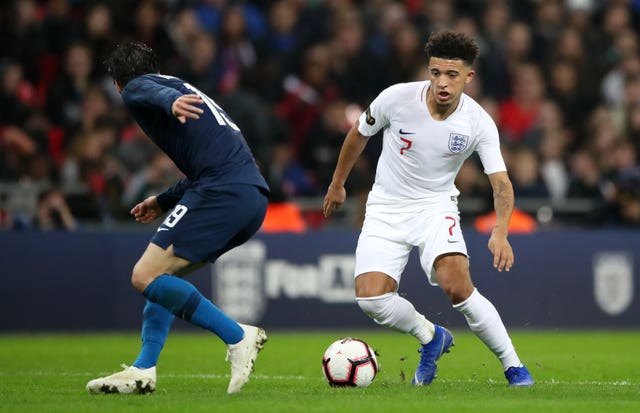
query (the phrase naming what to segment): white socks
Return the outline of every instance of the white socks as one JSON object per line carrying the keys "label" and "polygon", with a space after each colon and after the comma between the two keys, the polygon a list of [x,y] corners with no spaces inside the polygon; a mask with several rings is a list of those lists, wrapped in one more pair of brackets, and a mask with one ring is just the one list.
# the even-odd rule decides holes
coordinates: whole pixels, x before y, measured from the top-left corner
{"label": "white socks", "polygon": [[[452,306],[464,315],[470,328],[498,358],[502,364],[504,370],[514,366],[522,366],[514,347],[499,314],[491,302],[483,296],[476,289],[464,302]],[[407,300],[401,297],[396,293],[388,293],[379,296],[369,297],[356,297],[357,302],[361,309],[378,324],[415,336],[421,344],[426,344],[432,340],[434,333],[434,325],[415,310],[414,306]]]}
{"label": "white socks", "polygon": [[492,303],[483,296],[476,289],[464,302],[452,306],[464,315],[470,328],[500,360],[505,370],[513,366],[522,366],[512,343],[500,316]]}
{"label": "white socks", "polygon": [[357,297],[356,300],[361,309],[377,323],[414,336],[418,339],[421,344],[426,344],[432,340],[434,333],[434,325],[421,314],[417,312],[412,304],[407,300],[401,297],[396,293],[388,293],[379,296],[369,297]]}

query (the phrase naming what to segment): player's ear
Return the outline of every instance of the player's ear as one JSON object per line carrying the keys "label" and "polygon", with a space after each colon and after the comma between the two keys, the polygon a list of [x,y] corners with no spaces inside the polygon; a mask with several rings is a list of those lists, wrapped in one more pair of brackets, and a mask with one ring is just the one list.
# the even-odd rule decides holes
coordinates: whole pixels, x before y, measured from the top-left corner
{"label": "player's ear", "polygon": [[465,80],[465,83],[469,83],[474,77],[475,75],[475,71],[470,69]]}

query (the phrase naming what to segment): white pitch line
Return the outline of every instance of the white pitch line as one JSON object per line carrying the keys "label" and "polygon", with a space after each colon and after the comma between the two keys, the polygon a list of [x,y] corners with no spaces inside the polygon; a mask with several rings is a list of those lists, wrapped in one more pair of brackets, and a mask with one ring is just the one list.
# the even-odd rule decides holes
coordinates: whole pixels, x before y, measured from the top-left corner
{"label": "white pitch line", "polygon": [[[0,372],[0,376],[27,377],[32,377],[36,376],[45,377],[53,376],[70,377],[97,377],[104,376],[114,373],[112,372],[95,372],[91,373],[85,372],[62,372],[40,371],[35,371],[15,373]],[[187,378],[210,379],[230,379],[230,374],[186,374],[160,373],[158,376],[169,378]],[[305,376],[273,375],[265,375],[255,374],[250,377],[253,379],[284,380],[302,380],[313,379]]]}
{"label": "white pitch line", "polygon": [[[616,387],[633,386],[640,386],[640,383],[627,380],[611,381],[565,381],[553,379],[547,380],[537,380],[535,384],[544,385],[565,385],[588,386],[612,386]],[[90,372],[64,372],[36,371],[16,373],[0,372],[0,376],[24,377],[41,376],[84,377],[97,377],[110,374],[113,372]],[[274,375],[254,374],[250,378],[261,380],[293,380],[297,381],[306,380],[324,380],[323,376],[312,377],[297,375]],[[157,376],[169,378],[221,379],[229,379],[231,375],[225,374],[197,374],[159,373]],[[444,383],[466,383],[489,384],[504,384],[504,380],[485,379],[487,380],[469,379],[454,379],[438,378],[436,381]]]}

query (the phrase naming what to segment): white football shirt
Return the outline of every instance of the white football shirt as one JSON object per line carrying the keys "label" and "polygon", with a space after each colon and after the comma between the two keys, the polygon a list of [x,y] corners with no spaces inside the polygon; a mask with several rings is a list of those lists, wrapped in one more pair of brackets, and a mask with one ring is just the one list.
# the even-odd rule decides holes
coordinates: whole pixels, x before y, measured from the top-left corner
{"label": "white football shirt", "polygon": [[427,202],[446,196],[457,196],[459,192],[453,183],[462,164],[474,151],[478,152],[486,175],[506,170],[500,149],[499,135],[495,123],[484,109],[472,98],[463,93],[455,111],[446,120],[434,120],[431,116],[426,103],[429,81],[395,84],[382,91],[359,118],[359,132],[364,136],[372,136],[383,128],[383,147],[377,166],[375,181],[369,196],[369,203],[384,204]]}

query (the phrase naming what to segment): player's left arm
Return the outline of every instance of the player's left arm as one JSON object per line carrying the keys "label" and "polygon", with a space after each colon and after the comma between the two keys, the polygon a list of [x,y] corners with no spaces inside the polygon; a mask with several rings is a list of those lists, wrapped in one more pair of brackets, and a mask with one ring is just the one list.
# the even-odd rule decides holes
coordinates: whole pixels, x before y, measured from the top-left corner
{"label": "player's left arm", "polygon": [[487,246],[494,256],[493,265],[500,271],[504,270],[509,271],[514,263],[514,254],[511,246],[507,238],[509,223],[514,207],[514,194],[513,187],[506,171],[502,171],[488,175],[493,191],[494,207],[496,214],[496,223],[493,229]]}

